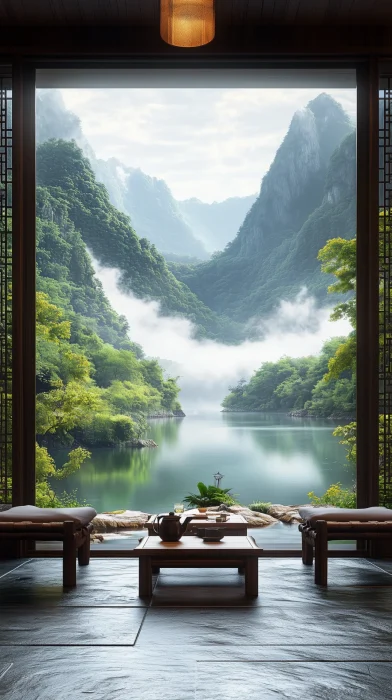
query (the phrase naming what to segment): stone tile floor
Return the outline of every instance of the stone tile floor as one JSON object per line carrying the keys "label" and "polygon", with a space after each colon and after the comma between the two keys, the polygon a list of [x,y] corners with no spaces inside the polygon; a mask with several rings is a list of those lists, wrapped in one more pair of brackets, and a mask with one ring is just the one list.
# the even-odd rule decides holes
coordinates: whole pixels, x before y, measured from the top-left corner
{"label": "stone tile floor", "polygon": [[138,599],[138,565],[135,559],[94,559],[88,566],[78,570],[78,584],[75,590],[63,591],[61,584],[61,561],[57,559],[38,559],[0,564],[0,697],[4,700],[130,700],[271,700],[275,698],[317,700],[389,700],[392,696],[392,562],[370,561],[363,559],[330,559],[329,564],[329,586],[325,590],[314,585],[312,568],[303,566],[299,558],[261,559],[259,563],[260,581],[259,597],[253,601],[243,598],[243,577],[230,570],[163,570],[156,580],[152,601]]}

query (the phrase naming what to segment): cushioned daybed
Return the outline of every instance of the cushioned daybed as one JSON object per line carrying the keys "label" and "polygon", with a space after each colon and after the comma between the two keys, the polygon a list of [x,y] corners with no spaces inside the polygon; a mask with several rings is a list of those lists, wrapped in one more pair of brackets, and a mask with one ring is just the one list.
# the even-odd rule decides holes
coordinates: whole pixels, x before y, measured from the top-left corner
{"label": "cushioned daybed", "polygon": [[92,528],[91,521],[96,515],[94,508],[86,507],[63,509],[38,508],[34,506],[19,506],[0,512],[0,540],[10,540],[23,541],[27,540],[44,541],[63,541],[63,586],[76,586],[76,553],[80,565],[89,565],[90,553],[90,535]]}
{"label": "cushioned daybed", "polygon": [[311,507],[304,507],[299,509],[300,516],[305,522],[299,526],[302,536],[302,559],[304,564],[312,564],[315,555],[315,583],[319,585],[327,585],[328,565],[328,540],[388,540],[392,543],[392,510],[382,507],[375,507],[363,509],[354,509]]}

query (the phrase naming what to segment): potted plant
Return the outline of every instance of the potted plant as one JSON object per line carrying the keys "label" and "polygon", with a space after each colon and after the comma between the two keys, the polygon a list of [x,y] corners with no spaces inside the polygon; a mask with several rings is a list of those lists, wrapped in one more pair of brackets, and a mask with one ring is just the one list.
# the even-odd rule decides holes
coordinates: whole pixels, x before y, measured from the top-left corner
{"label": "potted plant", "polygon": [[222,504],[229,505],[234,505],[236,502],[231,493],[231,489],[224,489],[211,485],[205,485],[202,481],[197,484],[199,493],[195,494],[191,493],[183,499],[186,504],[191,507],[197,507],[200,512],[205,512],[209,506],[218,506]]}

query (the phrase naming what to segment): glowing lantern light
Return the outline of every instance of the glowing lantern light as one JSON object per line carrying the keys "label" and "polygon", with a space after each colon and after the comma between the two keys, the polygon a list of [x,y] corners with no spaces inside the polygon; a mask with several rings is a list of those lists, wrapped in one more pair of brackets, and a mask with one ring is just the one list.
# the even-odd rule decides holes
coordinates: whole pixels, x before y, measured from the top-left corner
{"label": "glowing lantern light", "polygon": [[165,42],[174,46],[185,47],[196,47],[204,45],[212,41],[215,35],[215,15],[214,0],[161,0],[160,32],[162,38]]}

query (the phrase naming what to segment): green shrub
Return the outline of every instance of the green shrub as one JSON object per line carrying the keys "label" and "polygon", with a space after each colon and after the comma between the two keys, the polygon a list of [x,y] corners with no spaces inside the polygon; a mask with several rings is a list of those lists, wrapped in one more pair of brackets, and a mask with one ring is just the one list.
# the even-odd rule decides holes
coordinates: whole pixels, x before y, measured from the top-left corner
{"label": "green shrub", "polygon": [[356,490],[354,485],[352,488],[343,488],[340,482],[331,485],[323,495],[319,497],[314,494],[314,492],[309,492],[308,496],[312,504],[318,505],[332,506],[346,508],[356,508]]}
{"label": "green shrub", "polygon": [[229,506],[235,504],[236,502],[234,498],[231,494],[231,489],[222,489],[212,485],[207,486],[203,482],[199,482],[197,486],[199,490],[199,494],[190,494],[183,499],[186,504],[192,507],[204,507],[217,506],[224,504]]}
{"label": "green shrub", "polygon": [[85,505],[77,500],[76,492],[68,493],[64,491],[62,496],[57,496],[49,483],[50,478],[60,480],[65,478],[76,472],[86,460],[91,456],[89,452],[83,448],[79,447],[69,452],[67,461],[60,468],[56,468],[56,464],[46,448],[36,444],[36,506],[44,508],[76,507],[80,505]]}
{"label": "green shrub", "polygon": [[121,415],[112,415],[104,413],[98,413],[92,419],[83,429],[74,431],[75,437],[89,447],[99,447],[114,446],[124,442],[131,441],[138,437],[137,425],[130,417]]}
{"label": "green shrub", "polygon": [[271,507],[272,503],[268,502],[254,502],[248,506],[250,510],[266,514],[268,514],[269,508]]}

